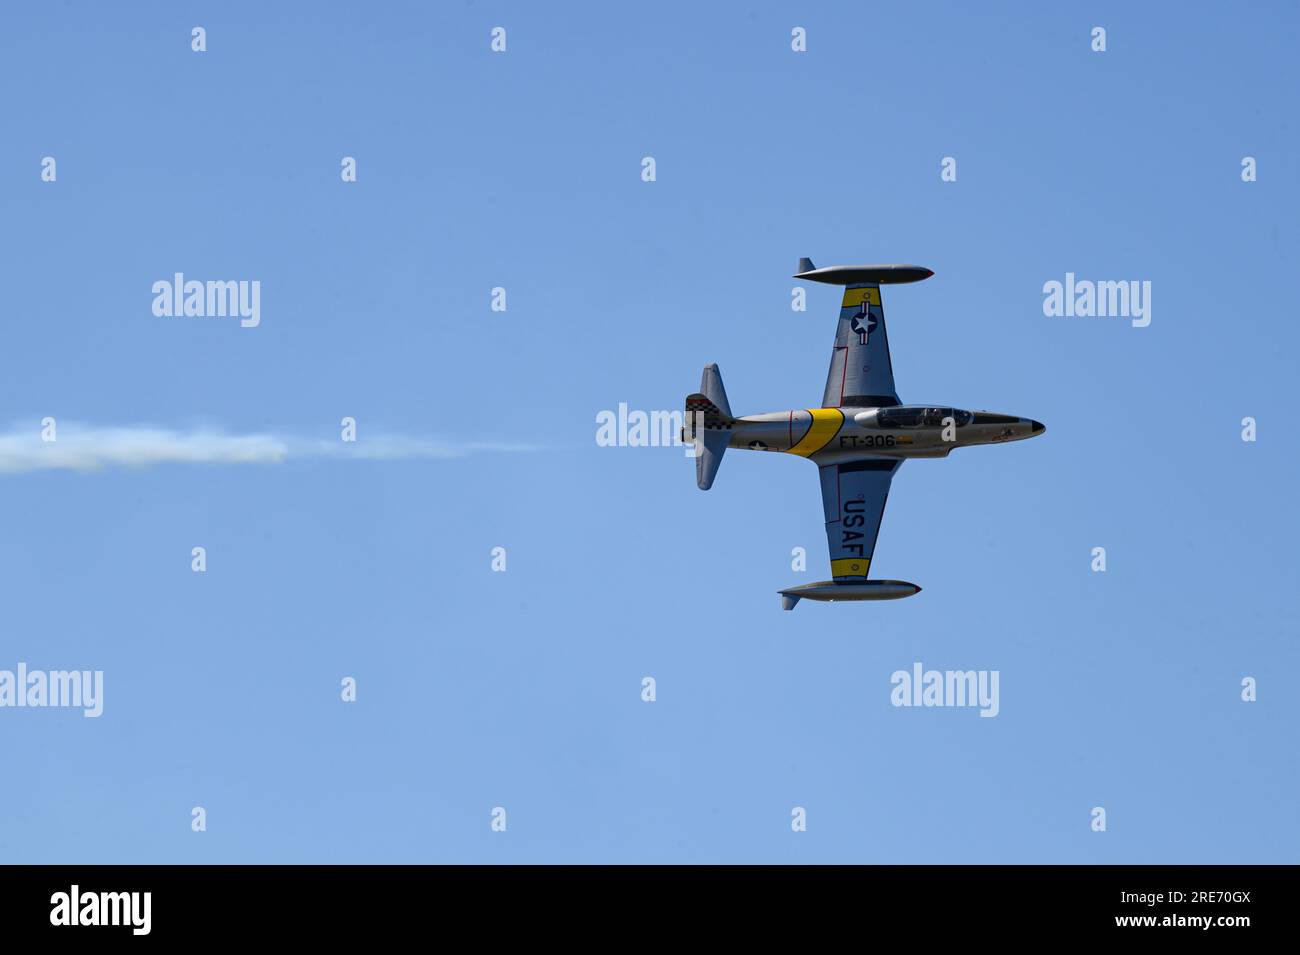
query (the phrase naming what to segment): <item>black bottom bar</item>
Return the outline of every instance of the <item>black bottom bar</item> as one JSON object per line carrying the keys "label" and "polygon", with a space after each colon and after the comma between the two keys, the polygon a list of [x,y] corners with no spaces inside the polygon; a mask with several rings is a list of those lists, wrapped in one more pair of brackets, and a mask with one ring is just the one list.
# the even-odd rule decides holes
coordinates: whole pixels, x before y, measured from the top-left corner
{"label": "black bottom bar", "polygon": [[1107,935],[1185,940],[1195,936],[1228,942],[1286,930],[1293,869],[1282,867],[509,867],[389,867],[211,866],[141,867],[49,866],[0,869],[0,915],[7,940],[33,936],[93,943],[134,937],[203,942],[288,938],[332,943],[405,938],[413,931],[435,931],[439,937],[518,937],[538,943],[555,936],[616,938],[610,931],[667,941],[694,927],[748,937],[792,936],[815,926],[818,936],[840,925],[867,939],[903,930],[919,941],[950,937],[976,940]]}

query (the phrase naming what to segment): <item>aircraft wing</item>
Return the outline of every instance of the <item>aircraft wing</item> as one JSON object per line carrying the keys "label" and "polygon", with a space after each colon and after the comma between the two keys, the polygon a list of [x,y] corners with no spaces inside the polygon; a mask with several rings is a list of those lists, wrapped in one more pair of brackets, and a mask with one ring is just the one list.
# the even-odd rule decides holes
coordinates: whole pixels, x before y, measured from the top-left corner
{"label": "aircraft wing", "polygon": [[879,283],[855,283],[845,287],[835,336],[831,361],[823,399],[823,407],[867,406],[884,406],[900,404],[895,387]]}
{"label": "aircraft wing", "polygon": [[867,578],[893,474],[901,464],[901,460],[863,459],[827,465],[820,468],[821,488],[832,573],[836,581],[863,580]]}
{"label": "aircraft wing", "polygon": [[795,277],[828,284],[843,285],[844,290],[822,407],[880,407],[900,404],[895,387],[881,296],[881,285],[917,282],[929,277],[934,273],[927,268],[910,265],[883,265],[815,267],[810,259],[802,258]]}

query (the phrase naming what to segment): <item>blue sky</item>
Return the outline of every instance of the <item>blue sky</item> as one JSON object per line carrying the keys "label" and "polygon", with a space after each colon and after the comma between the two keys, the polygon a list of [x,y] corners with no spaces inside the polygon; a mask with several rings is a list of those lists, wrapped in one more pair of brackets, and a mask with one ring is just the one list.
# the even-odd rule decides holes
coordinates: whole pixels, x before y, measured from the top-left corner
{"label": "blue sky", "polygon": [[[20,441],[52,415],[62,431],[144,428],[334,445],[344,415],[358,421],[358,450],[381,435],[419,444],[426,453],[358,457],[292,453],[268,463],[164,463],[0,472],[0,668],[103,669],[105,713],[1,708],[0,860],[16,862],[1298,862],[1294,445],[1290,429],[1297,337],[1289,274],[1297,258],[1296,5],[1186,4],[722,4],[68,4],[6,9],[0,39],[5,135],[0,154],[0,250],[7,264],[0,372],[0,429]],[[791,271],[803,254],[819,263],[917,262],[936,276],[884,295],[901,398],[1026,415],[1047,423],[1040,439],[906,464],[893,484],[872,573],[919,582],[923,593],[897,603],[779,606],[776,590],[828,576],[818,483],[811,463],[732,451],[708,494],[679,448],[598,448],[594,422],[601,409],[676,409],[715,360],[738,414],[814,407],[822,394],[838,303],[835,289],[811,285],[807,312],[790,311]],[[261,281],[261,323],[153,316],[151,283],[180,271],[193,278]],[[1000,714],[890,706],[891,672],[925,667],[1000,671]],[[1152,322],[1044,316],[1042,286],[1067,274],[1152,283]],[[357,678],[358,702],[339,701],[342,677]],[[341,157],[357,158],[358,182],[340,181]],[[507,52],[488,50],[492,27],[507,28]],[[190,571],[192,547],[208,549],[207,573]],[[494,286],[507,288],[508,312],[488,308]],[[508,548],[508,571],[490,571],[494,546]],[[957,159],[957,182],[940,182],[942,157]],[[1257,158],[1258,182],[1241,181],[1242,157]],[[807,28],[808,52],[790,51],[794,26]],[[1258,419],[1258,441],[1241,441],[1242,417]],[[1090,50],[1092,27],[1107,28],[1107,52]],[[207,29],[207,53],[191,52],[193,26]],[[191,832],[192,807],[207,809],[207,832]],[[641,181],[641,157],[656,158],[657,182]],[[1245,676],[1258,680],[1258,702],[1240,701]],[[507,832],[490,831],[494,806],[508,810]],[[793,806],[807,809],[807,832],[790,830]],[[1107,548],[1107,572],[1089,570],[1095,546]],[[642,677],[657,679],[657,701],[641,702]],[[57,159],[57,181],[41,182],[43,156]],[[808,548],[808,572],[790,569],[796,546]]]}

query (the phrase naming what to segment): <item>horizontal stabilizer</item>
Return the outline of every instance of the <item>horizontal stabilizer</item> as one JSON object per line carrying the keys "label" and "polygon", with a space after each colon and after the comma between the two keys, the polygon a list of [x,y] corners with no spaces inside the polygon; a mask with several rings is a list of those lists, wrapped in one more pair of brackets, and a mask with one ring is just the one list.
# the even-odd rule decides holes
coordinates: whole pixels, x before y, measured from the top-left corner
{"label": "horizontal stabilizer", "polygon": [[699,393],[688,395],[685,404],[685,422],[682,436],[684,441],[694,441],[698,488],[708,490],[712,485],[731,437],[734,421],[717,364],[710,364],[704,367]]}
{"label": "horizontal stabilizer", "polygon": [[731,430],[704,430],[696,440],[696,456],[697,486],[702,490],[710,489],[715,479],[723,456],[731,436]]}
{"label": "horizontal stabilizer", "polygon": [[715,362],[704,367],[702,377],[700,391],[728,419],[733,418],[718,366]]}

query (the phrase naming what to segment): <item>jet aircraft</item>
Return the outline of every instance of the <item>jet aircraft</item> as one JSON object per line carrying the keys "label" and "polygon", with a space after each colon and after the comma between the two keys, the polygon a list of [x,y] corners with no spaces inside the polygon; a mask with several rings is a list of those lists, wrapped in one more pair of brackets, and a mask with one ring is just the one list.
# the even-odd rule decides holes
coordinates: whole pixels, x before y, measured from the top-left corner
{"label": "jet aircraft", "polygon": [[914,595],[922,588],[904,581],[867,578],[891,482],[905,458],[945,458],[954,448],[1022,440],[1044,433],[1044,425],[1029,418],[942,406],[902,404],[896,392],[881,297],[881,286],[921,281],[934,274],[930,269],[911,265],[878,265],[815,267],[810,259],[802,258],[795,278],[844,287],[828,376],[820,407],[737,417],[731,411],[717,364],[705,366],[699,393],[688,395],[682,439],[695,443],[697,484],[702,491],[711,488],[727,447],[794,454],[818,465],[832,579],[780,590],[783,609],[791,610],[802,597],[822,601],[895,599]]}

